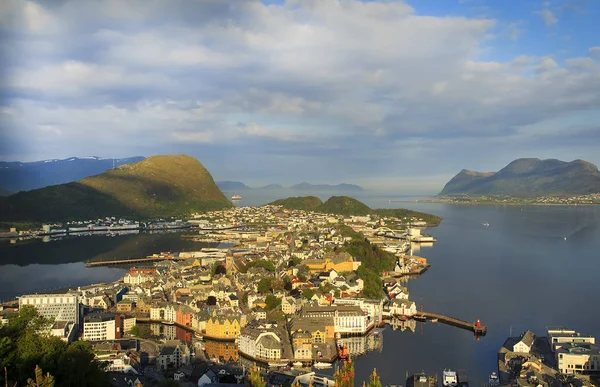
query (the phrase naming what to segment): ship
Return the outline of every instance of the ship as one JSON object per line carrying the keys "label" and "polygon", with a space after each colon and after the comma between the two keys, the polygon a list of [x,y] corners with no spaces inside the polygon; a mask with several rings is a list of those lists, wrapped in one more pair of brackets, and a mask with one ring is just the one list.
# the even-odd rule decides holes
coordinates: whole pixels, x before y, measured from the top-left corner
{"label": "ship", "polygon": [[332,364],[330,363],[321,362],[317,362],[313,364],[313,367],[319,369],[327,368],[331,368],[332,366]]}
{"label": "ship", "polygon": [[448,369],[444,369],[442,376],[442,382],[444,386],[449,387],[453,387],[457,386],[458,382],[457,374],[455,371]]}
{"label": "ship", "polygon": [[234,195],[230,198],[233,200],[240,200],[243,198],[239,195]]}

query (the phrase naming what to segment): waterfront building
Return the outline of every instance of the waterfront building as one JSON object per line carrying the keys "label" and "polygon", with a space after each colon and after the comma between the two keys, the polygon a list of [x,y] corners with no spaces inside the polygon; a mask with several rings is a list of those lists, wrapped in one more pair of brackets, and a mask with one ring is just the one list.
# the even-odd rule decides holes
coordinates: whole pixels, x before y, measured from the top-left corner
{"label": "waterfront building", "polygon": [[329,317],[333,318],[334,328],[334,333],[347,334],[364,334],[368,329],[370,325],[368,316],[359,306],[351,305],[341,305],[337,306],[322,307],[304,307],[302,311],[302,317],[309,318],[318,318]]}
{"label": "waterfront building", "polygon": [[246,316],[242,314],[228,314],[218,315],[216,310],[206,323],[206,336],[213,338],[224,339],[234,339],[238,337],[242,328],[247,324]]}
{"label": "waterfront building", "polygon": [[367,314],[368,318],[368,322],[369,328],[371,324],[379,325],[383,320],[383,300],[374,300],[351,298],[338,298],[333,301],[334,306],[341,305],[351,305],[358,306],[363,312]]}
{"label": "waterfront building", "polygon": [[186,326],[192,326],[192,322],[194,313],[194,310],[190,307],[185,305],[181,305],[177,308],[176,315],[176,322],[181,325]]}
{"label": "waterfront building", "polygon": [[158,368],[163,371],[169,368],[178,368],[184,365],[190,364],[190,351],[187,345],[183,344],[178,340],[167,340],[161,347],[159,353],[156,358],[156,363]]}
{"label": "waterfront building", "polygon": [[416,314],[417,310],[416,303],[412,301],[405,299],[396,298],[391,300],[389,304],[390,315],[395,316],[412,316]]}
{"label": "waterfront building", "polygon": [[135,273],[129,272],[123,277],[123,281],[125,284],[134,285],[138,285],[148,281],[151,281],[153,277],[151,274],[141,273]]}
{"label": "waterfront building", "polygon": [[260,328],[247,326],[241,331],[239,338],[239,351],[240,353],[255,359],[268,361],[271,360],[280,360],[282,357],[282,340],[273,328]]}
{"label": "waterfront building", "polygon": [[36,308],[39,314],[45,317],[54,319],[56,321],[65,321],[72,322],[77,325],[79,324],[79,307],[78,296],[74,294],[36,294],[34,295],[24,295],[19,298],[19,308],[21,308],[25,305],[30,305]]}
{"label": "waterfront building", "polygon": [[530,353],[532,347],[535,340],[535,333],[529,330],[525,331],[527,332],[522,333],[518,342],[513,345],[513,352],[524,353]]}
{"label": "waterfront building", "polygon": [[564,374],[576,374],[595,375],[600,376],[600,347],[593,344],[581,343],[566,343],[556,348],[556,358],[558,371]]}
{"label": "waterfront building", "polygon": [[177,312],[178,306],[174,304],[168,303],[159,303],[152,306],[150,310],[150,319],[153,320],[158,321],[175,322],[177,317]]}
{"label": "waterfront building", "polygon": [[547,330],[547,338],[553,352],[565,344],[595,344],[595,337],[587,335],[583,335],[579,333],[574,330],[564,327],[549,327]]}

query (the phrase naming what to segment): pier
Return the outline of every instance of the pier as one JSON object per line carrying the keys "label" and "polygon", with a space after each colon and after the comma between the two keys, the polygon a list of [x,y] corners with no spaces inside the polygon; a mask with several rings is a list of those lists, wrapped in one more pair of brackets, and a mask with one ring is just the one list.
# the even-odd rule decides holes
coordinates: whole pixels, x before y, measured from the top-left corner
{"label": "pier", "polygon": [[478,336],[484,336],[487,332],[487,327],[481,324],[479,320],[475,323],[471,323],[451,317],[446,316],[434,313],[425,312],[421,311],[413,316],[414,319],[423,321],[436,319],[440,322],[460,328],[472,331]]}
{"label": "pier", "polygon": [[172,260],[176,261],[184,258],[169,257],[167,256],[150,256],[143,258],[120,259],[110,260],[90,261],[86,261],[85,263],[87,267],[109,266],[112,265],[125,265],[142,263],[162,261],[168,260]]}

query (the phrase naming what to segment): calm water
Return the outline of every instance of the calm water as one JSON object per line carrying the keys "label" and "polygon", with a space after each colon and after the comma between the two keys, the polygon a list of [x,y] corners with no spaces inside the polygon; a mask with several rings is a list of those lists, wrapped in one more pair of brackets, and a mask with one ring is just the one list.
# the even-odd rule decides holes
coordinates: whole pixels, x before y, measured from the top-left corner
{"label": "calm water", "polygon": [[[356,385],[360,385],[376,367],[383,384],[405,384],[406,373],[422,371],[439,374],[446,367],[465,370],[474,386],[487,382],[487,375],[496,368],[496,352],[510,332],[516,335],[528,328],[541,335],[549,325],[564,325],[600,337],[600,207],[484,206],[469,206],[413,203],[410,198],[366,193],[356,196],[372,207],[404,207],[436,214],[445,218],[440,226],[429,230],[439,241],[432,247],[422,248],[419,254],[427,257],[432,266],[423,276],[408,283],[412,298],[427,311],[445,314],[469,321],[479,318],[488,326],[488,335],[478,340],[470,332],[441,324],[429,323],[417,326],[416,332],[384,330],[383,346],[356,359]],[[48,243],[38,243],[1,247],[0,280],[3,297],[48,288],[113,280],[122,275],[122,269],[86,268],[80,261],[96,257],[137,256],[163,250],[175,251],[196,248],[191,242],[183,242],[174,235],[141,235],[110,238],[92,237]],[[261,197],[259,193],[242,192],[242,205],[258,205],[277,199],[276,195]],[[392,199],[406,199],[407,203],[388,203]],[[488,221],[489,227],[481,226]]]}

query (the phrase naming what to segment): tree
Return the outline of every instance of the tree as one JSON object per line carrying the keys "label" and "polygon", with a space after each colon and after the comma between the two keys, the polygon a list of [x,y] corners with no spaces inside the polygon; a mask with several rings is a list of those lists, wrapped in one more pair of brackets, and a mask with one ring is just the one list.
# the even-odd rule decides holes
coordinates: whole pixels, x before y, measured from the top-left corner
{"label": "tree", "polygon": [[269,311],[274,309],[280,306],[281,304],[281,299],[278,298],[273,295],[269,294],[266,298],[265,300],[266,306],[266,310]]}
{"label": "tree", "polygon": [[337,369],[334,375],[335,385],[337,387],[354,387],[354,365],[351,359],[347,360],[349,361],[344,362],[343,366]]}
{"label": "tree", "polygon": [[271,292],[271,280],[267,278],[262,278],[258,283],[257,287],[257,291],[262,294]]}
{"label": "tree", "polygon": [[249,372],[247,380],[247,386],[252,387],[266,387],[266,382],[262,376],[260,372],[256,366],[256,364],[255,363],[253,369]]}
{"label": "tree", "polygon": [[376,369],[374,369],[372,374],[370,376],[368,387],[382,387],[382,385],[380,381],[380,379],[376,372]]}
{"label": "tree", "polygon": [[313,289],[307,288],[302,290],[302,293],[305,298],[309,300],[314,296],[315,292]]}
{"label": "tree", "polygon": [[153,337],[152,331],[151,331],[149,326],[147,325],[143,325],[137,324],[131,329],[130,333],[134,336],[145,339],[149,339],[149,338]]}
{"label": "tree", "polygon": [[29,379],[27,381],[27,387],[54,387],[55,382],[53,377],[48,373],[44,376],[42,370],[39,366],[36,366],[35,371],[35,380]]}

